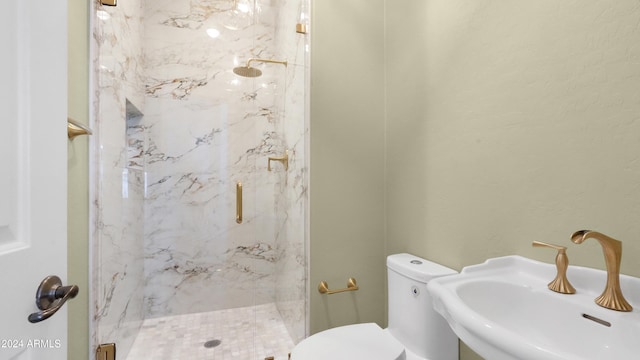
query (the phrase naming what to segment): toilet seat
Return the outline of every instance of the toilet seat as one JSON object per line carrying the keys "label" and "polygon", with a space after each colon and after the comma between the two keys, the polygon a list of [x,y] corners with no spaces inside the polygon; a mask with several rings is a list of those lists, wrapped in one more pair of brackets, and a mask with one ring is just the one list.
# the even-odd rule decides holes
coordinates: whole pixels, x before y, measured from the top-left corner
{"label": "toilet seat", "polygon": [[387,331],[382,329],[374,323],[361,324],[342,326],[317,333],[300,342],[293,350],[291,354],[291,360],[352,360],[356,359],[379,360],[406,360],[405,347]]}

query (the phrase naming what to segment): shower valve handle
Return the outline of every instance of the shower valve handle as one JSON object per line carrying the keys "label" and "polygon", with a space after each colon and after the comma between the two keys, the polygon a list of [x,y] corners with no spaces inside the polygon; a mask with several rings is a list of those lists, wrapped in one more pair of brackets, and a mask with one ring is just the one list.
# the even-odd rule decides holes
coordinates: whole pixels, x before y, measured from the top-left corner
{"label": "shower valve handle", "polygon": [[286,150],[284,156],[280,157],[269,157],[268,160],[268,171],[272,171],[271,166],[271,161],[277,161],[283,163],[284,167],[284,170],[287,171],[288,169],[289,156],[288,155],[288,150]]}

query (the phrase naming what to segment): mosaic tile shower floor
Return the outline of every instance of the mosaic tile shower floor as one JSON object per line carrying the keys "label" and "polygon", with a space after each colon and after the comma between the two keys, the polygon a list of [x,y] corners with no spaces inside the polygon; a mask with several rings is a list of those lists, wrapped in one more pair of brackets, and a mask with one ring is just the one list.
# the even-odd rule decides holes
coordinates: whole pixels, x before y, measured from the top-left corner
{"label": "mosaic tile shower floor", "polygon": [[[286,360],[294,345],[274,304],[266,304],[250,307],[229,309],[210,312],[149,319],[145,320],[126,360],[211,360],[262,360],[271,355],[277,360]],[[220,340],[220,344],[214,347],[205,347],[205,343],[213,340]]]}

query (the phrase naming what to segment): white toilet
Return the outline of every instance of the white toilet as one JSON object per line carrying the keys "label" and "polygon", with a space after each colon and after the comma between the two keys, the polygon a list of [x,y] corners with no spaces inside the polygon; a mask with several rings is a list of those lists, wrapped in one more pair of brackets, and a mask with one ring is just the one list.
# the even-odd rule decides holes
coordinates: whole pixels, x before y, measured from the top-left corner
{"label": "white toilet", "polygon": [[388,329],[383,329],[374,323],[359,324],[339,327],[323,331],[309,337],[298,344],[291,353],[291,360],[453,360],[458,360],[458,338],[449,327],[446,321],[433,309],[431,297],[427,291],[427,282],[434,278],[458,273],[454,270],[409,254],[397,254],[387,257],[388,291]]}

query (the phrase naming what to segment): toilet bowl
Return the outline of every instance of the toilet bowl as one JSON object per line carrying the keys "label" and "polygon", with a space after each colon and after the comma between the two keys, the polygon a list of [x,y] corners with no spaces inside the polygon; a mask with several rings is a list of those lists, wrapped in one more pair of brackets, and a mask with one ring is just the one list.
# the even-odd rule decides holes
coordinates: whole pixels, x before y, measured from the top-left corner
{"label": "toilet bowl", "polygon": [[365,323],[338,327],[317,333],[306,339],[296,346],[291,354],[293,359],[327,359],[349,359],[353,360],[368,359],[407,360],[404,346],[384,330],[374,323]]}
{"label": "toilet bowl", "polygon": [[356,359],[379,360],[458,360],[458,339],[446,322],[433,308],[431,298],[427,290],[427,283],[434,278],[458,273],[454,270],[410,254],[403,253],[387,256],[388,298],[388,329],[383,329],[374,323],[357,324],[334,328],[317,333],[307,338],[296,345],[291,354],[291,360],[352,360]]}

